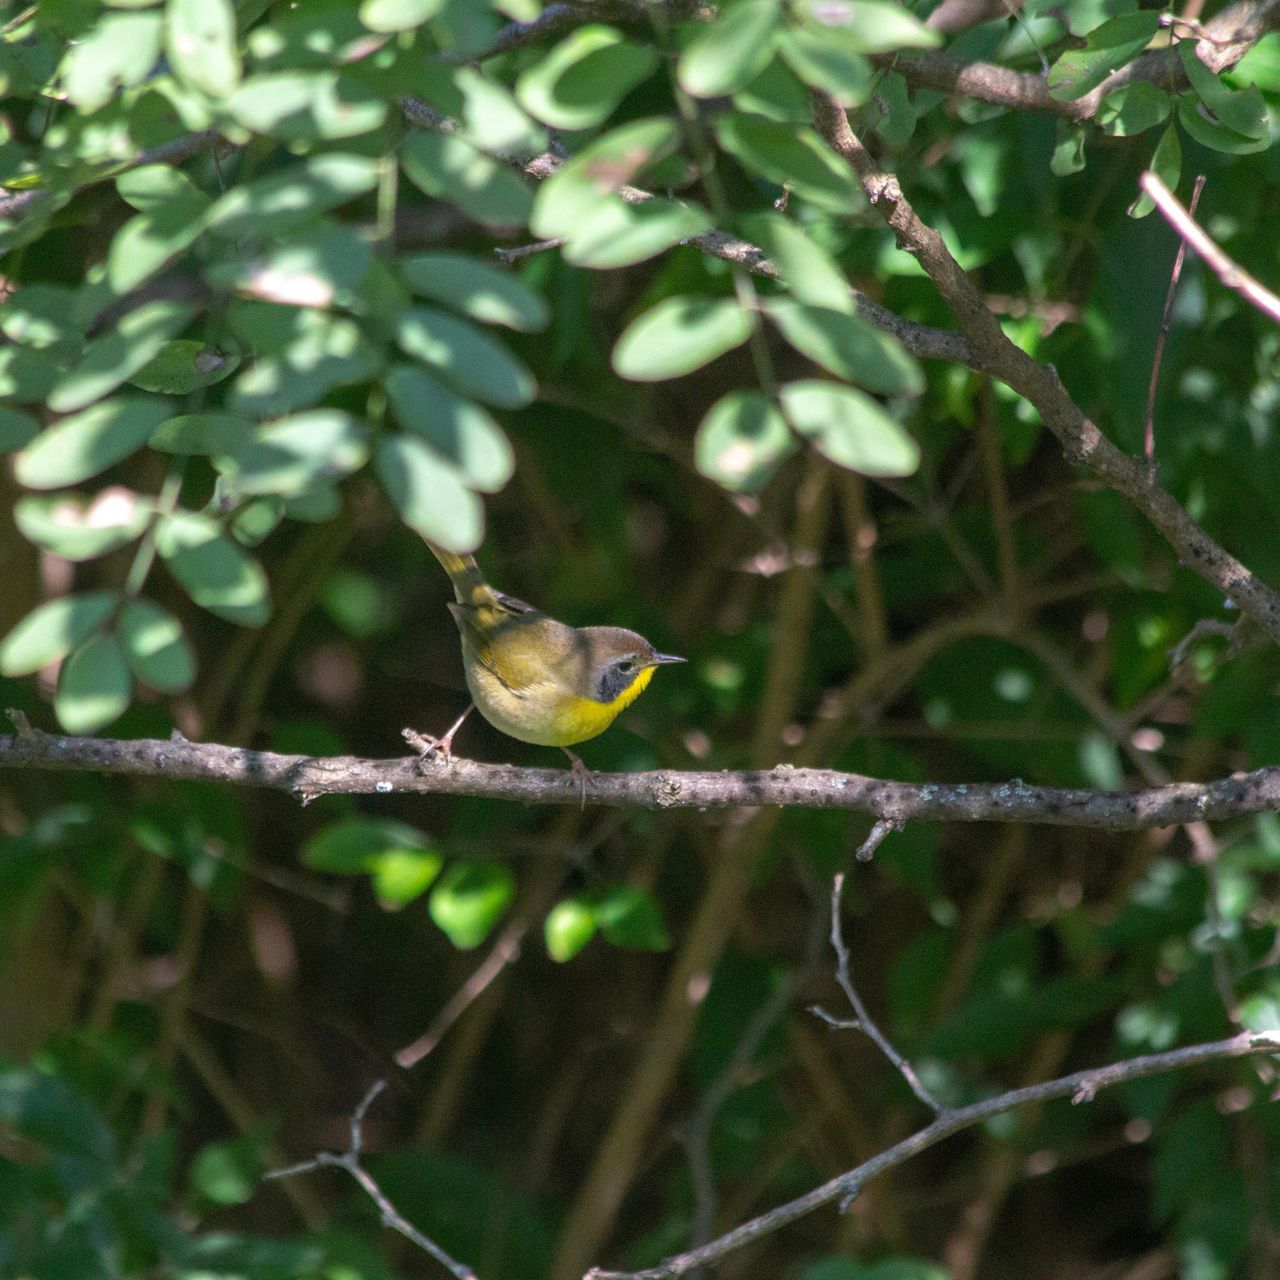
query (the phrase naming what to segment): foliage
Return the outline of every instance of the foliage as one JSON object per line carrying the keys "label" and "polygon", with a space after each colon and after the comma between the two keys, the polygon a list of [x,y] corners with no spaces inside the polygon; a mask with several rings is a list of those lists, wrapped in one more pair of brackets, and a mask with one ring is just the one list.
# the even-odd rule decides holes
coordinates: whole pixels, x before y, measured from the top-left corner
{"label": "foliage", "polygon": [[[63,0],[15,9],[0,32],[0,448],[6,453],[0,660],[7,705],[73,733],[189,737],[310,753],[395,754],[405,723],[437,732],[466,704],[442,579],[420,539],[480,553],[495,582],[571,621],[629,625],[694,662],[662,672],[623,723],[585,749],[592,768],[754,767],[789,758],[911,780],[1007,778],[1099,787],[1221,774],[1277,759],[1276,658],[1117,496],[1069,465],[1028,404],[967,366],[913,355],[913,337],[955,321],[814,123],[811,93],[829,94],[982,289],[1007,334],[1056,372],[1106,437],[1135,454],[1174,242],[1137,192],[1138,173],[1209,176],[1199,218],[1248,271],[1274,284],[1280,34],[1217,73],[1197,57],[1197,28],[1126,0],[1017,4],[954,29],[897,0],[537,5],[531,0]],[[416,1255],[391,1253],[358,1189],[319,1178],[260,1186],[261,1170],[342,1142],[351,1106],[403,1045],[426,1053],[369,1123],[388,1155],[372,1165],[400,1210],[485,1276],[565,1274],[593,1209],[620,1179],[629,1198],[587,1252],[641,1265],[686,1246],[707,1197],[676,1142],[729,1069],[756,1012],[788,974],[803,988],[730,1081],[707,1142],[722,1228],[856,1164],[922,1119],[902,1080],[856,1035],[831,1036],[801,1010],[811,996],[836,1008],[829,959],[805,941],[824,925],[826,878],[866,834],[845,815],[530,814],[480,801],[326,798],[310,808],[192,785],[13,772],[0,797],[0,1223],[0,1276],[360,1276],[424,1273]],[[1270,816],[1217,829],[1084,838],[1067,828],[898,831],[851,877],[849,933],[858,988],[935,1093],[954,1103],[1068,1069],[1280,1022],[1276,950],[1280,825]],[[819,1214],[774,1239],[751,1266],[806,1278],[1079,1274],[1152,1258],[1194,1280],[1261,1272],[1280,1212],[1271,1067],[1237,1066],[1138,1083],[1095,1105],[1021,1112],[868,1188],[843,1223]],[[1208,531],[1268,581],[1279,583],[1276,331],[1189,260],[1177,297],[1154,426],[1159,479]],[[1043,101],[998,102],[941,90],[936,68],[971,62],[1045,75]],[[522,764],[547,760],[471,721],[458,750]],[[646,1097],[655,1107],[627,1151],[599,1144]]]}

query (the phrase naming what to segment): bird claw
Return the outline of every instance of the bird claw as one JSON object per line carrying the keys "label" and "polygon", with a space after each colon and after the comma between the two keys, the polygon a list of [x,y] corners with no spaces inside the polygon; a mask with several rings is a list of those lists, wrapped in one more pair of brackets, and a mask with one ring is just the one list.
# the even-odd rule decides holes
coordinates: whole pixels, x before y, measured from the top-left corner
{"label": "bird claw", "polygon": [[451,762],[452,732],[439,737],[423,734],[411,728],[407,728],[402,731],[402,736],[408,745],[416,751],[421,759],[425,759],[435,753],[439,752],[443,761],[446,765]]}
{"label": "bird claw", "polygon": [[570,761],[570,779],[568,784],[571,788],[576,780],[581,790],[581,807],[584,811],[588,787],[593,779],[592,772],[578,756],[564,748],[562,749]]}

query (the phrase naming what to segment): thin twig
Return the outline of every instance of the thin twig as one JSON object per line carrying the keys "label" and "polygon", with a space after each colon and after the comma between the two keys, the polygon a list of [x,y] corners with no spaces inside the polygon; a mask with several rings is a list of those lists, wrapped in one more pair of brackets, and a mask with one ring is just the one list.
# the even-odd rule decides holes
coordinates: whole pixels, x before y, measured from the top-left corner
{"label": "thin twig", "polygon": [[379,1080],[367,1091],[353,1113],[350,1122],[350,1147],[345,1153],[321,1152],[311,1159],[265,1173],[264,1181],[291,1177],[325,1168],[338,1168],[349,1174],[362,1188],[379,1209],[383,1224],[395,1230],[446,1268],[459,1280],[477,1280],[471,1268],[456,1260],[437,1244],[411,1224],[399,1213],[378,1184],[360,1162],[363,1149],[363,1125],[369,1108],[385,1087],[385,1081]]}
{"label": "thin twig", "polygon": [[1091,1101],[1099,1091],[1125,1082],[1211,1062],[1280,1051],[1280,1032],[1246,1032],[1228,1039],[1130,1059],[1010,1091],[940,1115],[928,1125],[869,1160],[809,1192],[743,1224],[702,1247],[666,1259],[656,1267],[634,1272],[607,1271],[597,1268],[589,1272],[586,1280],[672,1280],[776,1231],[815,1210],[833,1202],[849,1202],[869,1181],[900,1165],[956,1133],[1021,1106],[1069,1096],[1075,1105]]}
{"label": "thin twig", "polygon": [[[1144,418],[1144,454],[1149,467],[1154,467],[1154,414],[1161,364],[1171,325],[1171,317],[1178,284],[1185,258],[1187,242],[1181,239],[1173,265],[1153,359]],[[1194,216],[1206,179],[1204,174],[1197,176],[1189,206],[1189,216]]]}
{"label": "thin twig", "polygon": [[836,979],[855,1012],[855,1019],[838,1019],[816,1005],[810,1010],[834,1029],[856,1029],[866,1034],[901,1075],[918,1099],[939,1117],[948,1110],[922,1083],[908,1059],[897,1051],[869,1014],[852,980],[850,970],[850,953],[843,936],[841,906],[844,872],[839,872],[834,876],[831,897],[831,923],[830,940],[837,957]]}
{"label": "thin twig", "polygon": [[1159,177],[1151,171],[1145,171],[1138,180],[1142,188],[1181,237],[1194,248],[1224,286],[1236,292],[1275,322],[1280,323],[1280,297],[1258,281],[1226,254],[1190,216]]}

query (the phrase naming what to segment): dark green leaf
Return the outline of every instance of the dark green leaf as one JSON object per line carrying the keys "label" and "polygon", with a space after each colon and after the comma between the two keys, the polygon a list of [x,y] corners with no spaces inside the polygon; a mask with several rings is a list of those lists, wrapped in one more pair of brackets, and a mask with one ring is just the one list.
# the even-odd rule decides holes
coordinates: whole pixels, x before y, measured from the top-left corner
{"label": "dark green leaf", "polygon": [[464,483],[453,466],[443,460],[419,438],[402,434],[383,437],[376,446],[375,467],[382,484],[405,524],[426,539],[457,551],[473,551],[483,537],[484,517],[480,500]]}
{"label": "dark green leaf", "polygon": [[165,301],[156,301],[143,304],[127,314],[107,333],[89,344],[82,359],[58,381],[48,396],[49,407],[59,413],[72,412],[86,407],[110,392],[137,372],[158,355],[168,341],[188,324],[194,309],[187,304]]}
{"label": "dark green leaf", "polygon": [[219,467],[227,475],[230,486],[239,497],[260,494],[287,496],[295,495],[344,477],[362,467],[369,456],[368,429],[352,415],[333,409],[318,409],[273,422],[244,439],[234,452],[219,459]]}
{"label": "dark green leaf", "polygon": [[866,54],[884,53],[907,48],[931,48],[942,43],[941,35],[927,27],[903,5],[886,0],[799,0],[797,11],[807,29],[818,34],[829,33],[845,47],[855,48]]}
{"label": "dark green leaf", "polygon": [[215,384],[230,375],[240,365],[240,355],[222,351],[206,343],[188,339],[167,342],[159,353],[129,379],[130,383],[144,391],[168,395],[184,395],[196,389]]}
{"label": "dark green leaf", "polygon": [[777,183],[793,187],[800,194],[822,208],[847,215],[863,207],[864,202],[861,186],[845,162],[827,147],[812,129],[787,125],[731,111],[716,120],[716,132],[720,145],[746,167]]}
{"label": "dark green leaf", "polygon": [[791,345],[830,372],[880,394],[912,396],[920,394],[924,388],[924,379],[919,367],[896,340],[854,315],[784,299],[768,300],[767,313]]}
{"label": "dark green leaf", "polygon": [[454,467],[467,486],[483,492],[496,492],[506,484],[514,471],[514,457],[509,441],[498,425],[484,408],[455,394],[439,382],[412,366],[398,364],[389,371],[384,381],[394,415],[401,425],[423,439],[443,461]]}
{"label": "dark green leaf", "polygon": [[45,284],[30,284],[22,287],[8,297],[0,311],[0,329],[11,341],[41,348],[79,333],[72,314],[74,290],[64,286]]}
{"label": "dark green leaf", "polygon": [[1051,96],[1066,101],[1078,99],[1103,82],[1111,73],[1120,69],[1145,48],[1159,28],[1159,13],[1153,10],[1144,10],[1119,15],[1103,23],[1088,34],[1084,48],[1070,49],[1061,55],[1050,70],[1048,80]]}
{"label": "dark green leaf", "polygon": [[1101,101],[1095,119],[1105,132],[1113,136],[1133,136],[1156,126],[1168,118],[1174,102],[1168,92],[1155,85],[1144,82],[1137,82],[1107,94]]}
{"label": "dark green leaf", "polygon": [[316,155],[283,170],[232,188],[215,203],[208,216],[207,228],[217,234],[233,238],[247,235],[280,233],[305,225],[326,210],[345,204],[374,189],[378,181],[378,161],[363,156],[328,152]]}
{"label": "dark green leaf", "polygon": [[787,30],[780,36],[778,50],[788,65],[807,86],[832,93],[843,106],[855,106],[867,101],[872,83],[873,69],[859,46],[860,42],[843,28],[827,28],[801,27]]}
{"label": "dark green leaf", "polygon": [[629,886],[620,886],[605,893],[597,903],[595,915],[602,934],[613,945],[626,948],[658,951],[670,949],[671,942],[663,921],[661,909],[655,898],[644,890]]}
{"label": "dark green leaf", "polygon": [[430,849],[430,842],[424,833],[416,828],[392,819],[362,817],[341,820],[324,827],[306,841],[301,850],[303,864],[317,870],[331,873],[352,875],[372,872],[385,855],[405,852],[420,853]]}
{"label": "dark green leaf", "polygon": [[211,412],[170,418],[155,429],[148,442],[151,448],[180,455],[200,455],[233,454],[244,444],[254,428],[253,423],[246,418],[224,413]]}
{"label": "dark green leaf", "polygon": [[226,109],[244,128],[288,142],[298,142],[340,139],[364,135],[382,127],[388,106],[370,87],[338,71],[273,71],[250,76],[227,98]]}
{"label": "dark green leaf", "polygon": [[411,307],[397,318],[395,332],[397,342],[406,353],[422,361],[460,392],[501,408],[519,408],[531,402],[536,392],[534,381],[527,368],[488,334],[470,324],[434,307]]}
{"label": "dark green leaf", "polygon": [[495,324],[526,332],[541,330],[546,326],[549,314],[546,302],[513,273],[456,253],[437,252],[416,254],[401,258],[397,265],[406,285],[416,294],[443,302],[480,323]]}
{"label": "dark green leaf", "polygon": [[209,1205],[232,1206],[245,1203],[251,1199],[260,1186],[263,1172],[262,1144],[250,1138],[238,1138],[230,1141],[211,1143],[201,1148],[192,1160],[188,1176],[192,1195]]}
{"label": "dark green leaf", "polygon": [[[1151,169],[1171,191],[1176,190],[1181,172],[1181,146],[1176,126],[1171,123],[1164,132],[1155,150],[1150,165]],[[1127,211],[1129,216],[1135,218],[1145,217],[1156,207],[1146,192],[1141,192]]]}
{"label": "dark green leaf", "polygon": [[788,384],[781,389],[782,405],[788,421],[797,432],[809,439],[816,449],[832,462],[869,476],[899,477],[913,474],[919,465],[919,447],[872,397],[851,388],[827,381],[802,381]]}
{"label": "dark green leaf", "polygon": [[630,42],[614,29],[600,24],[580,27],[522,74],[516,89],[518,100],[529,113],[554,128],[570,130],[586,129],[604,122],[631,89],[650,75],[657,65],[657,56],[651,48]]}
{"label": "dark green leaf", "polygon": [[176,617],[160,606],[147,601],[135,600],[125,606],[117,626],[117,634],[121,643],[126,661],[134,676],[159,692],[173,694],[185,692],[194,682],[196,671],[195,656]]}
{"label": "dark green leaf", "polygon": [[763,489],[780,464],[795,448],[793,438],[779,410],[769,399],[755,391],[734,391],[721,398],[707,413],[696,432],[694,458],[699,472],[731,491],[755,493]]}
{"label": "dark green leaf", "polygon": [[658,381],[682,376],[699,368],[747,340],[753,327],[752,317],[733,299],[684,296],[664,299],[631,323],[616,343],[612,358],[614,367],[620,376],[637,381]]}
{"label": "dark green leaf", "polygon": [[1268,138],[1269,130],[1267,110],[1257,86],[1251,85],[1240,91],[1229,90],[1221,79],[1200,61],[1196,51],[1197,45],[1195,40],[1182,40],[1177,43],[1177,51],[1192,87],[1207,109],[1223,127],[1249,140],[1260,141]]}
{"label": "dark green leaf", "polygon": [[44,430],[15,459],[15,473],[20,483],[29,488],[50,489],[74,485],[99,473],[130,455],[147,441],[156,427],[167,416],[167,406],[161,402],[139,396],[120,396],[67,418]]}
{"label": "dark green leaf", "polygon": [[69,656],[60,669],[54,704],[58,721],[67,732],[73,734],[91,734],[118,718],[131,702],[133,681],[118,640],[113,635],[98,635],[89,639]]}
{"label": "dark green leaf", "polygon": [[184,512],[168,518],[160,526],[157,546],[174,575],[197,605],[231,622],[250,627],[261,626],[271,614],[266,576],[258,563],[220,530],[217,524],[206,516]]}
{"label": "dark green leaf", "polygon": [[528,186],[510,169],[484,154],[463,139],[448,135],[419,131],[406,140],[400,151],[401,164],[407,177],[424,193],[449,202],[476,221],[498,228],[523,225],[527,221],[533,198]]}
{"label": "dark green leaf", "polygon": [[0,452],[13,452],[25,447],[40,432],[40,425],[36,419],[22,412],[0,406]]}
{"label": "dark green leaf", "polygon": [[701,28],[681,55],[678,65],[678,80],[686,92],[703,98],[724,96],[744,87],[762,71],[772,58],[774,38],[782,22],[782,13],[777,0],[732,0],[722,6],[716,20]]}
{"label": "dark green leaf", "polygon": [[20,676],[32,673],[64,657],[103,625],[117,604],[118,596],[113,592],[94,592],[56,598],[38,606],[19,622],[0,644],[0,673],[9,676]]}
{"label": "dark green leaf", "polygon": [[1210,118],[1197,95],[1192,92],[1178,96],[1177,102],[1179,122],[1189,135],[1203,146],[1223,153],[1244,155],[1266,150],[1270,145],[1269,136],[1256,137],[1243,134]]}

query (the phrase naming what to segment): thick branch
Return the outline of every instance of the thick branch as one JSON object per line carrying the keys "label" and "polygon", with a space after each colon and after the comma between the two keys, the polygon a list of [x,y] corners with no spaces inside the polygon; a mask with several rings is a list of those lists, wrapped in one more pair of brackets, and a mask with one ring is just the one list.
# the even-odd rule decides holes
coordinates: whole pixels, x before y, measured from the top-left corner
{"label": "thick branch", "polygon": [[974,356],[975,367],[997,378],[1032,403],[1071,461],[1089,469],[1146,516],[1169,542],[1181,561],[1254,618],[1273,640],[1280,644],[1280,595],[1209,537],[1174,498],[1157,484],[1151,470],[1140,460],[1131,458],[1106,439],[1074,402],[1052,366],[1035,360],[1007,337],[979,291],[949,251],[939,233],[920,220],[895,178],[882,170],[851,129],[843,108],[827,94],[814,94],[815,118],[820,133],[857,175],[869,199],[895,235],[899,247],[916,258],[951,309]]}
{"label": "thick branch", "polygon": [[[655,809],[783,807],[844,809],[896,824],[912,821],[1023,822],[1117,830],[1137,830],[1280,810],[1280,765],[1202,783],[1177,783],[1124,793],[1035,786],[1016,780],[995,784],[912,784],[835,771],[778,765],[771,769],[711,772],[662,771],[592,775],[586,798],[595,805]],[[224,783],[282,791],[308,802],[325,794],[428,794],[465,795],[533,804],[578,803],[578,781],[564,770],[413,757],[386,759],[289,755],[185,740],[112,740],[57,736],[27,729],[27,735],[0,737],[0,767],[101,773]]]}
{"label": "thick branch", "polygon": [[1280,1051],[1280,1033],[1247,1032],[1225,1040],[1135,1058],[1004,1093],[963,1108],[944,1112],[932,1123],[854,1169],[831,1180],[807,1194],[747,1222],[706,1245],[670,1258],[657,1267],[637,1272],[614,1272],[594,1269],[586,1280],[670,1280],[714,1261],[751,1242],[773,1232],[820,1207],[838,1200],[845,1205],[858,1195],[867,1182],[910,1159],[952,1135],[1019,1106],[1070,1096],[1075,1104],[1091,1101],[1099,1090],[1124,1082],[1210,1062]]}

